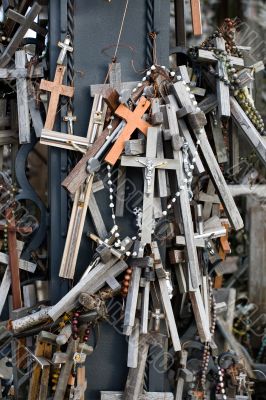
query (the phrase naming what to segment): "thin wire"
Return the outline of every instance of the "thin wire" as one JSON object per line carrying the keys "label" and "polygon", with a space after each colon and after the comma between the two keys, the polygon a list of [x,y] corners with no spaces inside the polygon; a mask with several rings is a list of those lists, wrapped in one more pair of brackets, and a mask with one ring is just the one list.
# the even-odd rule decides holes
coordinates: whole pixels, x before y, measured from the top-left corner
{"label": "thin wire", "polygon": [[120,29],[119,33],[116,47],[113,59],[116,60],[118,49],[120,42],[121,37],[124,25],[126,15],[129,2],[129,0],[126,0],[126,4],[122,20]]}

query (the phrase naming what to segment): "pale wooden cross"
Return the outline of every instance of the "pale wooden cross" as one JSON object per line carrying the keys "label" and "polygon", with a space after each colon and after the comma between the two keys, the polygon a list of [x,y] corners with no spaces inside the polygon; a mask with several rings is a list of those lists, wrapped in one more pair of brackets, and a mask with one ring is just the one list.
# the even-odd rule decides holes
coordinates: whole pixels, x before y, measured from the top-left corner
{"label": "pale wooden cross", "polygon": [[118,93],[121,93],[121,91],[126,90],[130,92],[136,87],[138,82],[122,82],[121,64],[116,62],[112,62],[114,63],[109,64],[109,68],[108,73],[109,83],[92,85],[90,86],[91,96],[94,97],[95,95],[99,95],[104,93],[108,88],[116,89]]}
{"label": "pale wooden cross", "polygon": [[[191,124],[192,132],[199,142],[199,146],[201,150],[201,155],[205,160],[206,165],[211,178],[215,186],[228,217],[231,224],[235,230],[243,229],[243,222],[230,191],[227,186],[226,182],[220,168],[209,142],[204,127],[200,122],[198,127],[191,123],[191,121],[188,117],[189,124]],[[189,114],[193,117],[193,121],[197,120],[197,106],[193,104],[192,100],[189,93],[180,80],[174,84],[171,89],[179,104],[179,106],[184,107],[188,105],[192,107],[193,112]]]}
{"label": "pale wooden cross", "polygon": [[[26,67],[26,54],[24,50],[20,50],[15,52],[15,68],[8,69],[6,68],[0,68],[0,79],[11,80],[15,79],[16,81],[17,102],[18,116],[19,136],[19,140],[21,144],[28,143],[30,142],[30,119],[29,115],[28,94],[27,82],[26,78],[30,75]],[[37,78],[43,76],[42,71],[34,70],[30,77]]]}
{"label": "pale wooden cross", "polygon": [[57,111],[58,103],[61,96],[73,97],[74,93],[74,87],[67,86],[62,84],[64,75],[67,67],[61,65],[57,65],[55,75],[54,81],[49,81],[42,79],[41,81],[40,88],[41,90],[50,91],[51,93],[45,124],[44,129],[52,131],[54,125]]}
{"label": "pale wooden cross", "polygon": [[10,61],[17,50],[19,46],[25,35],[29,29],[38,30],[38,33],[44,33],[43,29],[40,31],[41,28],[36,28],[37,24],[34,24],[35,19],[40,12],[42,7],[36,2],[35,2],[28,13],[25,17],[21,15],[10,10],[8,12],[11,18],[13,17],[17,19],[16,23],[17,22],[21,24],[17,31],[15,33],[8,45],[4,51],[0,58],[0,67],[5,67]]}
{"label": "pale wooden cross", "polygon": [[72,46],[70,46],[70,38],[67,36],[64,40],[64,42],[59,41],[57,46],[61,48],[61,50],[58,57],[57,63],[58,65],[62,65],[64,61],[65,57],[68,51],[69,52],[73,52],[73,50],[74,50]]}
{"label": "pale wooden cross", "polygon": [[127,107],[122,104],[121,103],[114,113],[121,118],[127,121],[127,123],[124,128],[122,132],[107,155],[106,154],[105,161],[110,164],[114,165],[120,156],[123,151],[124,147],[125,141],[129,139],[135,130],[138,129],[145,135],[147,134],[147,131],[150,126],[147,122],[142,119],[143,116],[150,106],[150,101],[145,98],[146,97],[141,97],[134,111],[130,111]]}
{"label": "pale wooden cross", "polygon": [[4,231],[7,228],[8,244],[9,264],[10,268],[12,293],[13,309],[22,308],[22,302],[20,286],[19,261],[17,250],[17,244],[16,233],[29,234],[33,231],[31,227],[16,226],[16,222],[14,218],[12,208],[7,208],[5,214],[7,223],[3,225],[0,225],[0,230]]}
{"label": "pale wooden cross", "polygon": [[175,160],[171,159],[163,159],[156,158],[158,132],[158,128],[154,127],[148,128],[146,150],[146,157],[130,156],[122,156],[121,161],[121,165],[127,167],[132,167],[145,168],[144,192],[143,201],[143,213],[141,233],[141,241],[143,245],[151,243],[153,219],[154,184],[155,178],[155,173],[156,169],[165,169],[176,170],[177,166]]}
{"label": "pale wooden cross", "polygon": [[[8,255],[4,253],[0,253],[0,263],[6,265],[6,269],[4,274],[2,280],[0,288],[0,296],[1,300],[0,307],[0,315],[1,315],[11,284],[11,275],[9,263],[9,257]],[[33,273],[35,272],[36,268],[36,264],[20,259],[19,260],[19,268],[28,272]],[[23,248],[24,243],[19,241],[17,241],[17,246],[16,248],[18,253],[18,257],[20,257],[21,252]]]}

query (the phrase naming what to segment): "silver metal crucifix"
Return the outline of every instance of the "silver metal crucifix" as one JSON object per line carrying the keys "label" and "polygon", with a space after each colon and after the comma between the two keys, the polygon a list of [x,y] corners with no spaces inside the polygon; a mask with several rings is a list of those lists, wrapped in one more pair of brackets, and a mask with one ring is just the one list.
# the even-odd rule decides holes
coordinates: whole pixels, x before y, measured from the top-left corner
{"label": "silver metal crucifix", "polygon": [[138,162],[146,167],[145,169],[145,173],[146,185],[145,193],[150,194],[151,192],[151,184],[155,173],[155,169],[160,166],[163,166],[167,165],[167,162],[163,162],[155,163],[153,159],[150,159],[148,158],[144,161],[138,158],[137,157],[137,162]]}

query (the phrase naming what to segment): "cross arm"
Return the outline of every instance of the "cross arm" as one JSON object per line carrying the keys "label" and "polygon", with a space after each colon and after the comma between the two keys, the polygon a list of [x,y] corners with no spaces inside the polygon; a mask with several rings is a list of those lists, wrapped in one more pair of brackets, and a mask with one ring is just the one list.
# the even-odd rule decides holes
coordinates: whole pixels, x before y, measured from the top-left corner
{"label": "cross arm", "polygon": [[[214,53],[208,50],[200,49],[198,51],[198,56],[197,61],[202,62],[213,63],[217,63],[217,58]],[[241,58],[233,56],[229,56],[229,60],[232,62],[235,67],[244,67],[244,60]]]}
{"label": "cross arm", "polygon": [[[131,167],[143,167],[147,161],[147,158],[145,157],[125,156],[121,156],[121,164],[122,166]],[[173,159],[148,158],[148,160],[152,160],[154,163],[154,168],[163,169],[174,170],[178,168],[177,161]]]}

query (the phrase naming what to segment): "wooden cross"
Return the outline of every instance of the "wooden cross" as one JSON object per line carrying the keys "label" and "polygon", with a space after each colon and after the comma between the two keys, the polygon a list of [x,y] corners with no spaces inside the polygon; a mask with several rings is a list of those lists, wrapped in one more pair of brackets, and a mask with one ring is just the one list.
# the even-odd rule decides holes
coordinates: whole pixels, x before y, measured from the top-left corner
{"label": "wooden cross", "polygon": [[112,165],[114,165],[120,156],[123,151],[124,147],[125,141],[129,139],[135,130],[138,129],[144,134],[146,135],[147,131],[150,126],[147,122],[142,119],[143,116],[150,106],[150,102],[145,97],[141,97],[134,111],[132,112],[125,106],[122,104],[116,109],[115,114],[121,118],[128,121],[119,137],[105,158],[106,162]]}
{"label": "wooden cross", "polygon": [[[21,24],[20,26],[14,35],[6,48],[0,58],[0,67],[5,67],[11,60],[14,54],[17,50],[20,44],[28,30],[31,29],[35,30],[36,26],[34,22],[37,16],[40,12],[42,7],[36,2],[35,2],[28,13],[25,17],[20,15],[16,13],[17,21]],[[9,15],[14,17],[15,13],[10,10]]]}
{"label": "wooden cross", "polygon": [[[0,307],[0,315],[1,315],[11,284],[11,274],[9,262],[9,257],[8,255],[4,253],[0,253],[0,260],[1,264],[5,264],[6,265],[6,269],[4,274],[2,280],[0,288],[0,296],[1,300]],[[28,272],[33,273],[35,272],[36,268],[36,264],[20,259],[19,260],[19,268]],[[22,242],[17,241],[17,245],[16,248],[19,258],[23,247],[24,243]]]}
{"label": "wooden cross", "polygon": [[151,243],[153,219],[154,184],[155,178],[155,173],[156,169],[165,169],[176,170],[177,166],[175,160],[171,159],[162,159],[156,158],[158,132],[158,128],[154,127],[148,128],[146,151],[146,157],[130,156],[122,156],[121,161],[121,166],[132,167],[136,167],[145,168],[145,181],[144,185],[143,208],[143,215],[141,233],[141,241],[143,245]]}
{"label": "wooden cross", "polygon": [[54,81],[53,82],[42,79],[41,81],[40,88],[42,90],[50,91],[51,93],[45,124],[43,128],[51,131],[54,125],[56,116],[58,104],[61,95],[69,97],[73,97],[74,93],[74,87],[66,86],[62,84],[64,75],[67,67],[61,65],[57,65],[55,75]]}
{"label": "wooden cross", "polygon": [[[19,140],[21,144],[28,143],[30,142],[30,121],[29,112],[28,97],[27,82],[26,78],[30,75],[26,67],[26,54],[24,50],[20,50],[15,52],[15,68],[10,69],[4,68],[0,68],[0,79],[11,80],[16,79],[17,104],[18,114]],[[43,76],[41,71],[34,71],[30,76],[35,78]]]}
{"label": "wooden cross", "polygon": [[78,254],[86,216],[92,185],[93,179],[93,175],[90,175],[86,183],[84,188],[81,188],[76,192],[73,205],[65,246],[60,268],[59,276],[68,279],[73,279],[75,271]]}
{"label": "wooden cross", "polygon": [[64,40],[64,42],[59,41],[58,43],[58,47],[62,48],[61,49],[60,53],[58,57],[57,63],[58,65],[62,65],[64,61],[66,55],[68,51],[71,52],[73,52],[73,48],[74,47],[70,46],[70,38],[68,37],[67,36]]}
{"label": "wooden cross", "polygon": [[[89,148],[84,156],[78,163],[71,172],[65,179],[62,184],[70,193],[74,194],[81,185],[83,184],[87,177],[87,171],[86,169],[88,161],[97,154],[98,154],[105,145],[110,134],[108,127],[106,127],[103,131],[101,135],[97,138],[91,147]],[[138,100],[142,93],[144,89],[144,85],[141,86],[131,97],[134,103]],[[114,130],[118,127],[119,123],[119,119],[115,118],[112,123],[113,128]]]}
{"label": "wooden cross", "polygon": [[191,9],[192,23],[194,36],[198,36],[202,35],[202,30],[201,13],[200,0],[190,0],[191,5]]}
{"label": "wooden cross", "polygon": [[116,62],[109,64],[108,76],[109,78],[109,83],[105,84],[100,84],[92,85],[90,86],[91,96],[94,97],[96,96],[94,95],[98,95],[102,94],[109,88],[115,89],[119,93],[124,90],[127,90],[131,92],[137,85],[138,82],[122,82],[121,64]]}
{"label": "wooden cross", "polygon": [[[194,125],[191,125],[194,136],[199,140],[199,146],[201,150],[201,157],[205,159],[205,161],[208,171],[213,182],[219,195],[221,201],[228,216],[230,222],[232,226],[235,230],[243,229],[243,222],[229,189],[228,188],[225,180],[211,147],[206,134],[205,130],[203,126],[199,126],[198,130]],[[172,87],[174,95],[177,99],[180,106],[184,106],[191,105],[193,109],[191,115],[197,118],[197,111],[196,105],[193,104],[189,94],[182,82],[176,82]],[[192,122],[188,119],[189,123]]]}
{"label": "wooden cross", "polygon": [[19,261],[17,250],[17,244],[16,233],[26,234],[30,234],[33,228],[29,227],[16,226],[15,218],[14,217],[12,208],[7,208],[5,214],[7,223],[4,225],[0,225],[0,230],[4,231],[7,228],[8,242],[9,264],[11,276],[12,299],[13,303],[13,309],[22,308],[22,302],[20,286]]}

